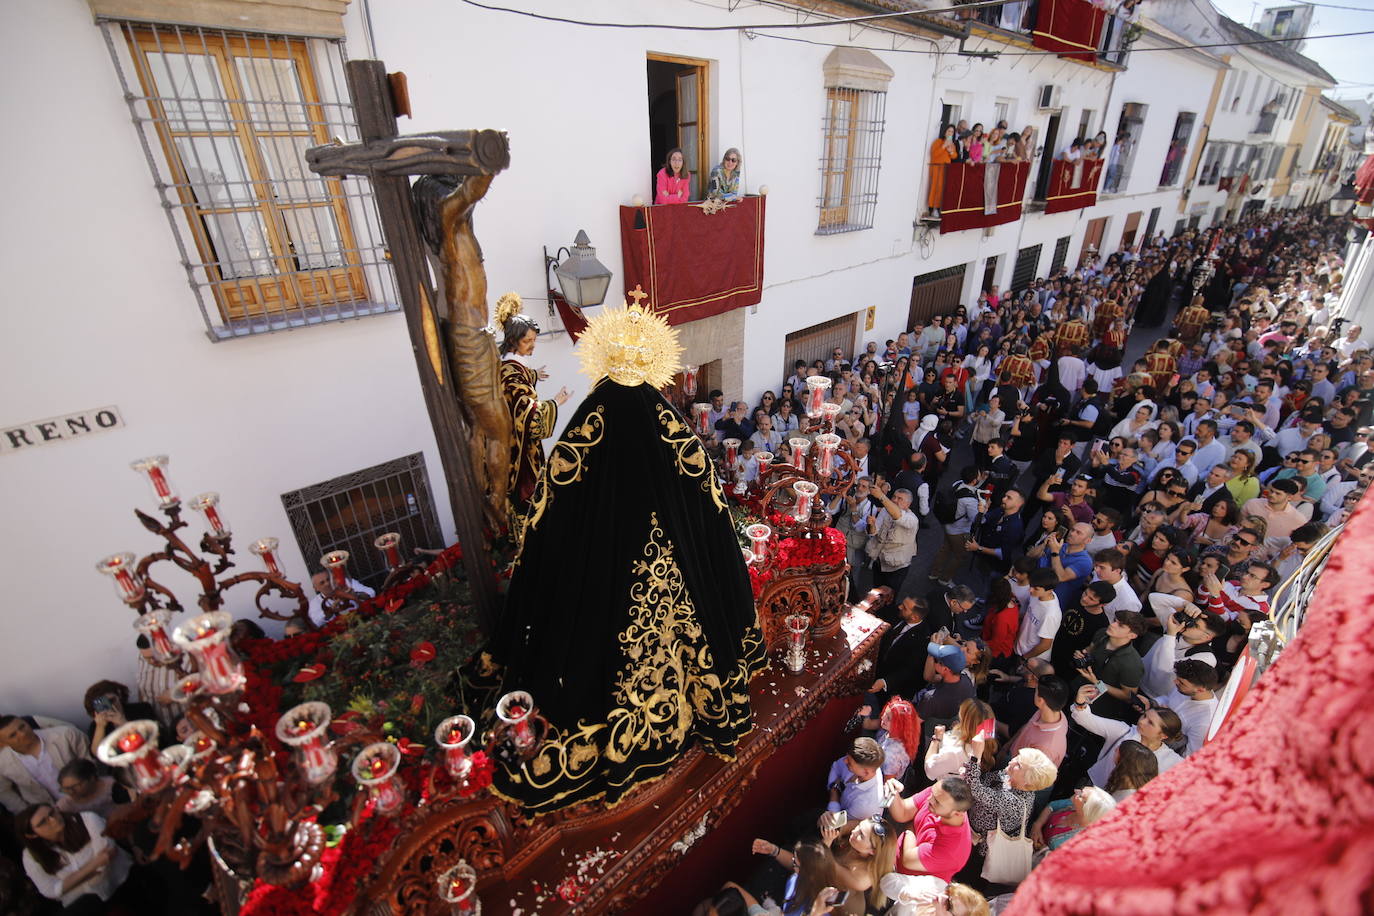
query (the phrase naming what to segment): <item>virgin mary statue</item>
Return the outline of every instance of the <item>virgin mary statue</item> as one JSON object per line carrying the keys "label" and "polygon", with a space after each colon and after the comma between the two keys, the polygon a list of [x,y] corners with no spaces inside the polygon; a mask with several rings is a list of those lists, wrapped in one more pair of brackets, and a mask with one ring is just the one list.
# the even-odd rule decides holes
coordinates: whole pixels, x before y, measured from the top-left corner
{"label": "virgin mary statue", "polygon": [[750,585],[714,466],[684,416],[658,392],[678,368],[676,334],[661,317],[637,305],[608,309],[591,320],[578,345],[584,372],[597,381],[572,415],[544,465],[532,498],[494,650],[505,670],[503,689],[528,691],[548,725],[533,756],[500,760],[493,788],[535,814],[595,799],[613,806],[635,787],[663,776],[692,744],[728,760],[752,726],[747,685],[765,661]]}

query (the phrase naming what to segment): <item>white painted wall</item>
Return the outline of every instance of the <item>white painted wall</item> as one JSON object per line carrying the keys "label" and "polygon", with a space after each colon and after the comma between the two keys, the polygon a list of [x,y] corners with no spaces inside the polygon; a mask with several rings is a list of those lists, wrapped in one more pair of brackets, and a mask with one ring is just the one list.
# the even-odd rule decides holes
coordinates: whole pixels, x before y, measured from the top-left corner
{"label": "white painted wall", "polygon": [[[1109,215],[1108,249],[1131,211],[1164,207],[1159,226],[1170,231],[1178,195],[1153,186],[1176,108],[1211,89],[1210,75],[1179,70],[1171,54],[1135,55],[1127,74],[1113,75],[1051,57],[1006,57],[991,63],[954,56],[952,41],[903,40],[900,49],[942,49],[940,57],[889,50],[875,52],[895,73],[888,92],[878,208],[873,229],[833,236],[815,236],[824,91],[821,65],[830,48],[737,33],[581,29],[480,10],[446,0],[397,0],[371,6],[376,53],[391,69],[407,72],[415,116],[402,130],[497,127],[510,133],[513,159],[476,215],[492,296],[515,289],[535,314],[546,308],[540,247],[565,245],[584,228],[621,285],[617,206],[650,192],[645,57],[655,51],[711,61],[712,153],[740,146],[748,191],[769,185],[765,297],[746,317],[745,399],[777,384],[786,333],[875,305],[874,340],[896,335],[906,320],[913,276],[966,263],[970,297],[988,256],[999,255],[998,281],[1005,289],[1019,248],[1043,245],[1038,273],[1046,273],[1057,238],[1070,235],[1069,261],[1076,260],[1088,218]],[[207,340],[101,34],[81,0],[13,0],[0,15],[0,79],[9,86],[44,85],[43,105],[16,91],[0,102],[11,123],[28,124],[25,142],[5,145],[0,173],[9,176],[0,252],[9,300],[3,312],[10,356],[0,369],[6,426],[114,402],[128,425],[120,431],[4,457],[0,485],[8,530],[2,562],[11,595],[0,633],[9,651],[0,708],[77,716],[81,690],[95,678],[132,676],[130,615],[91,566],[106,553],[155,547],[130,514],[151,500],[127,461],[154,452],[172,455],[171,475],[185,497],[216,488],[241,545],[266,534],[281,537],[287,570],[304,574],[279,494],[415,451],[424,451],[445,533],[453,529],[402,316],[390,315],[211,345]],[[1149,130],[1129,193],[1088,212],[1030,216],[985,235],[977,230],[937,237],[927,259],[913,243],[912,221],[925,207],[927,149],[936,132],[941,97],[963,92],[971,118],[992,122],[995,98],[1014,103],[1013,128],[1046,123],[1033,98],[1042,82],[1063,87],[1063,146],[1085,108],[1097,112],[1093,127],[1114,126],[1124,87],[1151,106]],[[711,24],[794,20],[769,7],[670,3],[603,0],[532,7],[593,19]],[[586,391],[566,334],[545,334],[537,352],[556,385]],[[809,40],[892,48],[889,36],[839,27],[806,32]],[[369,54],[360,4],[352,4],[345,20],[351,57]]]}

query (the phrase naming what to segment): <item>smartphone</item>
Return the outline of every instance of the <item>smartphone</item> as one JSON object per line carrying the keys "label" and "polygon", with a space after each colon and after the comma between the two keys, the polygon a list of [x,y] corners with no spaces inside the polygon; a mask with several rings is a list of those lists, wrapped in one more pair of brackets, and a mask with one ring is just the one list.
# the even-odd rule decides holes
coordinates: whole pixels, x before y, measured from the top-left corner
{"label": "smartphone", "polygon": [[833,892],[826,902],[830,906],[838,906],[846,903],[850,892],[846,889],[841,889]]}
{"label": "smartphone", "polygon": [[112,703],[109,697],[101,695],[93,699],[91,705],[93,713],[112,711],[113,707]]}
{"label": "smartphone", "polygon": [[1174,373],[1171,377],[1168,384],[1172,387],[1177,386],[1182,376],[1178,373]]}
{"label": "smartphone", "polygon": [[995,735],[995,720],[991,718],[983,720],[978,729],[978,734],[987,740],[991,740]]}

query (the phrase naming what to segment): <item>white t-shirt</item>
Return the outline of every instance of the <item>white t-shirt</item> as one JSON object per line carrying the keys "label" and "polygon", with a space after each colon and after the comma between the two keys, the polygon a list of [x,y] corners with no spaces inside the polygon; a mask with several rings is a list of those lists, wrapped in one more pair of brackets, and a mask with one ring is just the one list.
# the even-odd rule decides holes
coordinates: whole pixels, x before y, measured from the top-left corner
{"label": "white t-shirt", "polygon": [[93,894],[107,901],[125,881],[132,864],[130,855],[117,847],[114,856],[109,865],[64,893],[60,887],[66,878],[84,867],[103,849],[114,844],[104,836],[105,822],[98,814],[87,811],[80,814],[91,840],[79,850],[60,853],[61,863],[56,874],[48,874],[26,849],[22,857],[25,871],[43,896],[68,906],[84,895]]}
{"label": "white t-shirt", "polygon": [[1058,600],[1054,598],[1045,601],[1032,597],[1020,626],[1016,643],[1016,652],[1023,657],[1049,659],[1051,649],[1047,648],[1037,656],[1026,655],[1043,639],[1053,640],[1060,626],[1062,615],[1062,611]]}
{"label": "white t-shirt", "polygon": [[[1116,592],[1116,597],[1104,607],[1110,622],[1114,622],[1118,612],[1125,610],[1140,612],[1142,605],[1141,601],[1129,584],[1124,574],[1121,579],[1113,586]],[[1094,576],[1094,581],[1100,581],[1099,577]]]}

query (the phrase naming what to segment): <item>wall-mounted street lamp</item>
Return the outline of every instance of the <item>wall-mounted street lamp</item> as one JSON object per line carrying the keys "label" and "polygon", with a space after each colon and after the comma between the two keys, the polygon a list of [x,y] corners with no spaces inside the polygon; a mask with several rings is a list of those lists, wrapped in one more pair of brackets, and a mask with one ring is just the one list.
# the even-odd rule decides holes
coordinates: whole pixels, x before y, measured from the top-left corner
{"label": "wall-mounted street lamp", "polygon": [[[601,304],[605,299],[612,274],[595,256],[595,248],[591,247],[589,238],[583,229],[578,231],[571,248],[560,247],[552,257],[544,247],[546,275],[552,269],[563,298],[576,309],[583,309]],[[555,311],[551,300],[549,306],[550,315]]]}

